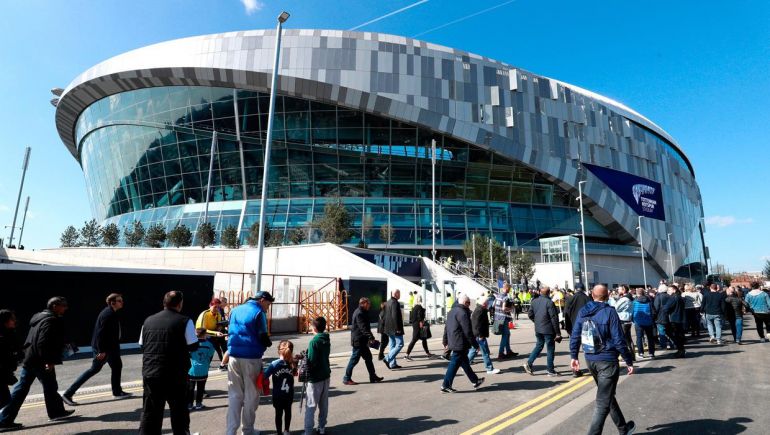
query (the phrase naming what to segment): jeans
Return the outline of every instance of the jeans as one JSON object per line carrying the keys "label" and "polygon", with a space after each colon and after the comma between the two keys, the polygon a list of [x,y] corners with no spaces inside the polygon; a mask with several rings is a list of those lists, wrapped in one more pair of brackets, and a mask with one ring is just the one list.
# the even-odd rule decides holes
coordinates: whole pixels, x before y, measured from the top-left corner
{"label": "jeans", "polygon": [[506,322],[501,328],[501,338],[498,355],[505,355],[513,353],[510,347],[510,331]]}
{"label": "jeans", "polygon": [[469,362],[473,361],[480,350],[487,371],[491,371],[494,370],[493,364],[491,360],[489,347],[488,346],[487,338],[477,337],[477,341],[479,345],[479,349],[471,348],[468,354],[468,358]]}
{"label": "jeans", "polygon": [[452,387],[453,381],[460,367],[461,367],[471,382],[475,384],[479,380],[477,376],[471,368],[468,358],[468,353],[463,351],[451,351],[451,356],[444,379],[442,387]]}
{"label": "jeans", "polygon": [[765,329],[770,333],[770,313],[754,313],[754,317],[758,334],[761,339],[765,338]]}
{"label": "jeans", "polygon": [[547,370],[550,372],[554,372],[554,363],[555,343],[553,334],[546,334],[536,333],[536,343],[529,357],[528,362],[530,366],[534,363],[535,359],[539,356],[543,349],[544,345],[546,346],[547,354]]}
{"label": "jeans", "polygon": [[353,347],[350,359],[346,369],[343,381],[347,381],[351,380],[353,370],[361,358],[363,358],[368,372],[370,381],[374,380],[376,376],[374,365],[372,361],[372,355],[368,345],[364,344],[356,347]]}
{"label": "jeans", "polygon": [[666,335],[666,326],[663,324],[656,324],[656,326],[658,334],[658,341],[659,345],[662,350],[665,350],[669,344],[669,341],[667,336]]}
{"label": "jeans", "polygon": [[94,357],[92,361],[92,366],[80,375],[72,385],[64,392],[64,396],[71,398],[83,384],[85,384],[90,378],[99,373],[105,364],[109,364],[111,371],[111,379],[112,395],[118,395],[122,393],[121,382],[122,362],[119,350],[113,352],[106,352],[106,357],[101,361],[96,358],[97,352],[94,352]]}
{"label": "jeans", "polygon": [[722,330],[722,315],[716,314],[718,315],[706,314],[705,316],[707,324],[708,332],[711,339],[716,338],[717,340],[721,340]]}
{"label": "jeans", "polygon": [[647,337],[648,349],[649,355],[654,356],[655,350],[655,342],[653,329],[653,325],[645,326],[641,326],[635,323],[635,327],[637,339],[636,343],[637,347],[637,352],[640,356],[644,354],[644,342],[643,337],[646,336]]}
{"label": "jeans", "polygon": [[385,358],[385,360],[389,367],[393,367],[396,363],[396,357],[398,353],[403,349],[404,343],[403,335],[389,335],[390,348],[389,352]]}
{"label": "jeans", "polygon": [[619,377],[619,363],[616,361],[587,361],[588,368],[597,386],[596,402],[593,418],[588,433],[590,435],[597,435],[602,433],[605,421],[608,414],[617,427],[620,434],[625,434],[627,429],[626,425],[626,421],[618,404],[615,398],[617,384]]}
{"label": "jeans", "polygon": [[304,423],[304,430],[306,435],[312,435],[314,427],[315,411],[317,407],[318,411],[318,429],[325,429],[327,423],[329,390],[330,384],[330,379],[317,382],[308,382],[306,388],[306,403]]}
{"label": "jeans", "polygon": [[35,379],[39,379],[43,387],[44,396],[46,408],[49,418],[54,418],[60,416],[65,413],[63,402],[58,393],[58,385],[56,377],[55,369],[47,370],[41,367],[22,367],[19,375],[19,379],[12,389],[10,400],[7,406],[0,411],[0,423],[5,424],[14,422],[23,403],[29,392],[31,386]]}
{"label": "jeans", "polygon": [[262,359],[237,358],[230,355],[228,366],[228,404],[226,424],[226,435],[235,435],[242,423],[242,433],[246,435],[258,432],[254,430],[255,415],[259,404],[260,392],[256,386],[256,380],[262,369]]}
{"label": "jeans", "polygon": [[743,327],[743,317],[737,317],[729,321],[732,334],[736,342],[740,342],[742,337]]}
{"label": "jeans", "polygon": [[165,404],[169,405],[172,434],[177,435],[189,434],[189,411],[187,405],[187,380],[185,375],[180,377],[152,378],[143,378],[144,391],[143,400],[143,411],[141,417],[139,433],[143,435],[155,435],[161,433]]}

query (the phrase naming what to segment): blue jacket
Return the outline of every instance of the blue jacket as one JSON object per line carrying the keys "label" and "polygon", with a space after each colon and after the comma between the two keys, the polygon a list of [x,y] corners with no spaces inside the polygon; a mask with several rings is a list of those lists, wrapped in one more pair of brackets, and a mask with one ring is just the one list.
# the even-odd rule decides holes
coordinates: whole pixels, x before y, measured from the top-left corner
{"label": "blue jacket", "polygon": [[215,352],[215,350],[211,342],[205,339],[201,341],[199,338],[199,345],[197,350],[190,352],[191,362],[191,367],[188,373],[189,376],[193,378],[208,378],[209,366]]}
{"label": "blue jacket", "polygon": [[634,323],[640,326],[652,326],[654,323],[654,318],[652,306],[652,301],[646,296],[642,295],[637,297],[633,302],[632,307],[632,319]]}
{"label": "blue jacket", "polygon": [[595,324],[604,343],[604,347],[600,353],[584,355],[587,361],[617,361],[618,355],[622,355],[627,365],[633,365],[633,358],[627,346],[619,317],[616,311],[606,302],[591,301],[581,309],[570,336],[570,353],[572,359],[577,359],[581,344],[582,327],[586,318],[590,318]]}
{"label": "blue jacket", "polygon": [[745,299],[747,303],[754,313],[766,313],[770,312],[770,298],[766,292],[759,290],[752,290],[747,294]]}
{"label": "blue jacket", "polygon": [[229,327],[228,351],[231,356],[238,358],[258,359],[262,357],[266,348],[260,336],[268,333],[266,316],[258,302],[250,298],[247,302],[232,309],[230,314]]}

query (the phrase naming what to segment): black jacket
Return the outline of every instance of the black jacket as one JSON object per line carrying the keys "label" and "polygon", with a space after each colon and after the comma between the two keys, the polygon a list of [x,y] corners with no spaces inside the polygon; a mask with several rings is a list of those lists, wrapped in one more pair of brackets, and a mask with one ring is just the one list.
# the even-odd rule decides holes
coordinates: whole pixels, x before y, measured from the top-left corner
{"label": "black jacket", "polygon": [[400,305],[398,300],[393,297],[386,302],[384,321],[384,332],[388,335],[404,335],[403,319]]}
{"label": "black jacket", "polygon": [[0,385],[11,385],[15,383],[14,373],[22,357],[22,348],[14,330],[7,330],[0,325]]}
{"label": "black jacket", "polygon": [[165,309],[160,312],[148,317],[143,324],[141,334],[143,356],[142,361],[142,377],[147,378],[186,379],[191,363],[189,352],[197,349],[199,341],[188,345],[185,333],[188,322],[192,321],[186,316],[172,309]]}
{"label": "black jacket", "polygon": [[726,296],[725,301],[725,316],[729,319],[742,318],[745,312],[745,307],[747,306],[744,300],[739,297],[741,296],[734,295],[730,296]]}
{"label": "black jacket", "polygon": [[469,308],[457,302],[447,315],[447,319],[444,331],[443,343],[450,351],[467,352],[471,347],[478,348],[478,344],[473,334]]}
{"label": "black jacket", "polygon": [[52,364],[57,365],[62,364],[62,357],[65,344],[65,327],[62,319],[49,310],[45,310],[34,315],[30,321],[30,328],[24,345],[26,349],[23,366],[29,368],[40,368],[47,364]]}
{"label": "black jacket", "polygon": [[367,346],[370,341],[375,340],[370,328],[370,323],[368,315],[368,310],[364,310],[359,306],[354,312],[352,319],[351,332],[351,345],[354,347]]}
{"label": "black jacket", "polygon": [[420,303],[414,305],[414,306],[410,313],[410,322],[413,327],[419,328],[419,323],[425,321],[426,314],[426,310],[422,306]]}
{"label": "black jacket", "polygon": [[100,313],[96,321],[93,333],[91,345],[94,351],[98,353],[103,352],[119,352],[120,348],[120,323],[121,317],[119,311],[114,311],[111,307],[107,306]]}
{"label": "black jacket", "polygon": [[725,292],[718,292],[708,291],[703,294],[703,298],[701,308],[701,312],[710,315],[724,315],[725,311],[724,307],[726,296]]}
{"label": "black jacket", "polygon": [[381,309],[378,316],[378,321],[377,332],[380,334],[385,334],[384,321],[385,313],[385,309]]}
{"label": "black jacket", "polygon": [[547,297],[540,297],[531,301],[531,305],[527,316],[534,322],[536,333],[551,335],[560,335],[560,330],[558,316],[558,312],[555,305],[551,299]]}
{"label": "black jacket", "polygon": [[666,325],[670,323],[669,314],[670,314],[669,303],[670,296],[666,293],[662,292],[656,294],[653,303],[653,307],[655,314],[655,323],[657,324]]}
{"label": "black jacket", "polygon": [[685,306],[685,301],[681,296],[675,295],[668,295],[668,298],[666,302],[666,309],[669,314],[669,319],[671,323],[675,323],[682,324],[686,323]]}
{"label": "black jacket", "polygon": [[481,338],[485,338],[489,337],[489,329],[490,325],[488,313],[488,310],[478,303],[471,315],[472,326],[473,336]]}
{"label": "black jacket", "polygon": [[565,303],[565,307],[564,311],[565,321],[568,325],[574,324],[577,319],[579,311],[592,299],[583,291],[577,291],[575,295],[567,299]]}

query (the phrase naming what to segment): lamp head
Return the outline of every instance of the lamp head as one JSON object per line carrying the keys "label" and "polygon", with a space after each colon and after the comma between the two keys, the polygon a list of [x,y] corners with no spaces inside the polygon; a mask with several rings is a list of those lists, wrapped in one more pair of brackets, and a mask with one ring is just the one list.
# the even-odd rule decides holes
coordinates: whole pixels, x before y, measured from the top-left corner
{"label": "lamp head", "polygon": [[285,23],[288,19],[290,16],[290,14],[288,12],[284,11],[278,16],[277,20],[281,23]]}

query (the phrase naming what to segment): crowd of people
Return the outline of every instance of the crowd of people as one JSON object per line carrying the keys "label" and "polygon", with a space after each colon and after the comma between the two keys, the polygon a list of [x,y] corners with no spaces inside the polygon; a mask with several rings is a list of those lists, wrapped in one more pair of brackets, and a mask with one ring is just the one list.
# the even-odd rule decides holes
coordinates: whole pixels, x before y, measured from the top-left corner
{"label": "crowd of people", "polygon": [[[621,360],[632,375],[635,361],[656,357],[656,350],[676,350],[675,357],[686,357],[687,335],[696,339],[705,330],[714,346],[727,343],[723,331],[728,326],[737,345],[744,344],[743,317],[753,315],[760,342],[767,342],[766,329],[770,334],[770,296],[756,285],[751,289],[736,287],[679,285],[662,283],[656,288],[637,288],[596,286],[589,292],[578,283],[574,291],[545,287],[515,291],[506,283],[499,292],[481,297],[471,312],[471,298],[461,292],[447,313],[442,340],[447,368],[440,389],[444,393],[454,393],[455,376],[461,367],[473,389],[481,388],[485,381],[470,368],[480,353],[487,375],[498,374],[488,342],[490,333],[501,336],[496,361],[502,361],[519,355],[511,349],[510,330],[519,312],[525,311],[534,326],[535,344],[523,366],[524,372],[534,376],[536,359],[546,350],[546,376],[560,376],[554,365],[555,345],[569,335],[572,375],[583,376],[577,354],[583,351],[588,371],[597,385],[596,409],[589,433],[600,433],[608,414],[622,434],[634,432],[634,421],[626,421],[614,397]],[[277,346],[278,360],[263,364],[263,355],[272,345],[266,317],[274,297],[262,290],[241,304],[230,309],[226,300],[215,297],[195,321],[182,314],[183,292],[171,291],[163,297],[163,310],[145,319],[139,337],[142,355],[143,402],[139,433],[159,435],[167,403],[174,434],[189,434],[190,412],[203,409],[209,369],[216,354],[228,378],[226,434],[255,433],[255,416],[263,390],[271,383],[276,433],[289,433],[295,392],[295,376],[303,383],[300,406],[304,411],[304,434],[326,433],[331,370],[329,361],[331,344],[324,317],[312,318],[313,336],[304,352],[295,355],[293,342],[284,339]],[[74,413],[63,405],[78,406],[74,394],[105,366],[110,365],[112,394],[118,400],[132,395],[121,388],[121,322],[124,297],[112,292],[95,323],[91,343],[93,354],[91,365],[60,396],[55,369],[67,355],[63,319],[69,304],[63,296],[49,299],[46,309],[32,317],[26,339],[22,342],[15,336],[16,318],[12,311],[0,309],[0,373],[5,381],[0,389],[0,430],[22,429],[15,420],[35,378],[41,381],[47,414],[52,421],[70,418]],[[352,372],[363,358],[370,383],[382,382],[373,362],[373,349],[388,370],[399,370],[398,357],[404,346],[405,327],[398,289],[380,307],[377,339],[370,326],[371,300],[360,297],[350,328],[351,355],[342,380],[345,385],[357,385]],[[412,338],[402,359],[411,363],[414,346],[420,342],[427,358],[437,357],[430,352],[427,341],[432,335],[421,298],[412,292],[408,304]],[[17,365],[22,364],[17,380]]]}

